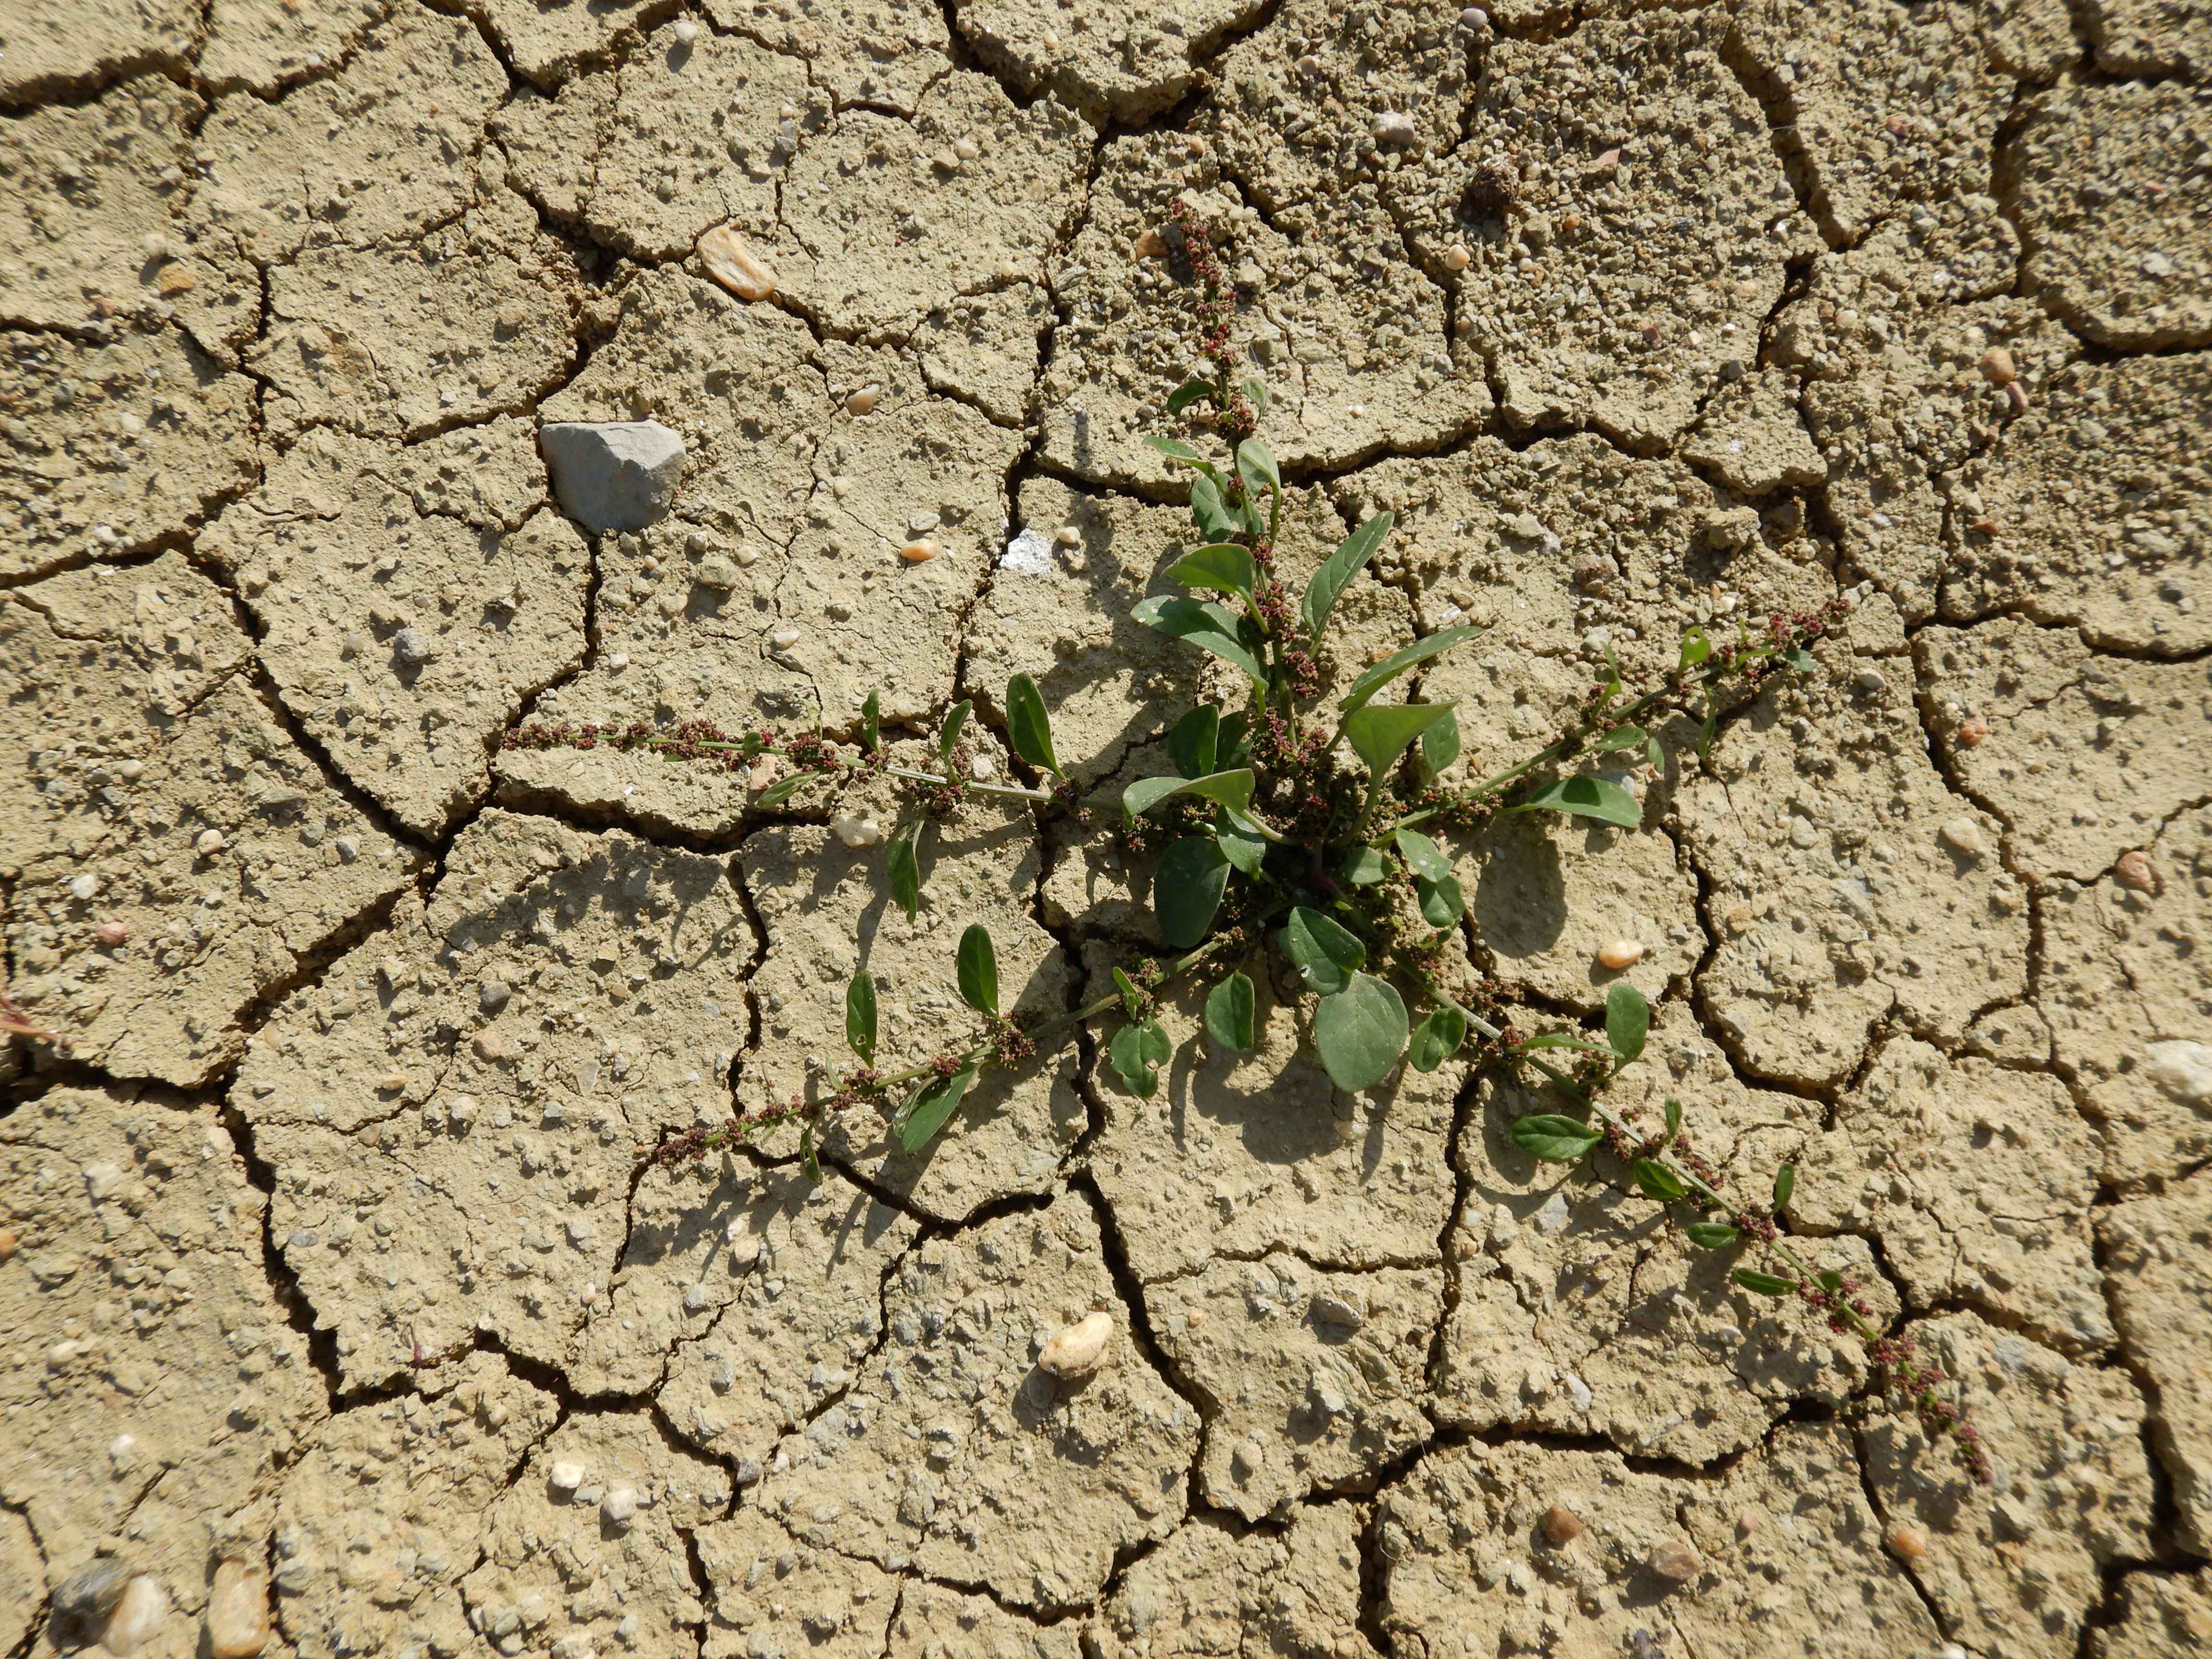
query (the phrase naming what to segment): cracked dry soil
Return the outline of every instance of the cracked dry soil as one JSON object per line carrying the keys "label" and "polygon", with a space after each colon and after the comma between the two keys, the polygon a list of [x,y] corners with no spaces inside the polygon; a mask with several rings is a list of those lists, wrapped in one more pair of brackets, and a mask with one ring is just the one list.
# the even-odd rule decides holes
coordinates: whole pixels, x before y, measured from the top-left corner
{"label": "cracked dry soil", "polygon": [[[556,1656],[556,1659],[1491,1655],[2153,1659],[2212,1643],[2212,9],[2201,0],[1498,0],[1486,14],[1417,0],[5,0],[0,30],[0,985],[48,1042],[0,1054],[0,1654]],[[925,1158],[845,1132],[809,1183],[787,1144],[641,1173],[635,1149],[793,1087],[840,1043],[842,981],[866,960],[902,1060],[937,1046],[960,928],[988,921],[1024,1004],[1067,1007],[1152,934],[1141,875],[1026,820],[975,811],[949,825],[915,924],[815,816],[751,811],[738,779],[628,754],[499,750],[520,718],[851,724],[870,687],[908,732],[971,696],[993,743],[1006,675],[1033,674],[1087,783],[1145,764],[1194,687],[1192,662],[1126,619],[1188,537],[1172,480],[1139,442],[1190,357],[1186,286],[1135,246],[1179,192],[1232,237],[1240,343],[1280,400],[1268,432],[1294,485],[1293,572],[1381,507],[1400,532],[1343,599],[1330,676],[1462,618],[1489,631],[1430,672],[1480,775],[1556,730],[1609,645],[1632,679],[1662,671],[1682,628],[1851,598],[1850,630],[1649,787],[1637,831],[1516,818],[1458,843],[1475,967],[1538,1019],[1595,1012],[1604,940],[1637,938],[1655,1036],[1625,1087],[1677,1094],[1724,1176],[1800,1163],[1791,1231],[1945,1357],[1996,1465],[1978,1488],[1875,1401],[1856,1350],[1735,1286],[1623,1188],[1528,1162],[1503,1131],[1528,1103],[1513,1079],[1454,1066],[1345,1097],[1304,1047],[1286,987],[1250,1060],[1208,1057],[1192,998],[1162,1012],[1178,1047],[1158,1103],[1115,1093],[1087,1041],[978,1096]],[[538,424],[652,417],[684,435],[689,464],[669,518],[594,538],[553,501]],[[1034,1368],[1044,1337],[1096,1310],[1115,1328],[1104,1369],[1077,1388]],[[692,250],[723,224],[778,273],[771,300],[738,299]],[[1655,1547],[1695,1552],[1686,1581],[1648,1570]]]}

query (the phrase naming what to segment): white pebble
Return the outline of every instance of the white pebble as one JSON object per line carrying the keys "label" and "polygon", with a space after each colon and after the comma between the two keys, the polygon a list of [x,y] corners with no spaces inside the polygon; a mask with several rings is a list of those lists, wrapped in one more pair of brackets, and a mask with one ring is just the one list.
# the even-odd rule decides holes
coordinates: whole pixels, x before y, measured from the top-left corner
{"label": "white pebble", "polygon": [[556,1491],[573,1492],[582,1484],[586,1475],[586,1467],[579,1462],[556,1461],[551,1464],[548,1473],[549,1485]]}
{"label": "white pebble", "polygon": [[693,20],[687,17],[678,21],[674,26],[672,33],[678,44],[686,46],[693,45],[698,39],[701,32],[698,24]]}
{"label": "white pebble", "polygon": [[1072,547],[1080,546],[1082,540],[1082,532],[1079,527],[1072,524],[1060,526],[1054,533],[1054,540],[1062,546]]}
{"label": "white pebble", "polygon": [[90,873],[81,873],[70,878],[68,884],[68,890],[73,897],[81,900],[88,900],[96,896],[100,887],[100,881],[97,875]]}
{"label": "white pebble", "polygon": [[1401,147],[1410,147],[1418,142],[1419,128],[1413,116],[1401,112],[1385,112],[1376,117],[1371,129],[1374,138],[1380,143]]}
{"label": "white pebble", "polygon": [[1472,259],[1471,252],[1464,246],[1456,244],[1446,250],[1443,257],[1443,262],[1450,271],[1458,272],[1467,269]]}
{"label": "white pebble", "polygon": [[865,848],[880,843],[884,839],[884,831],[873,817],[843,814],[833,821],[833,830],[842,842],[849,848]]}
{"label": "white pebble", "polygon": [[970,762],[969,769],[973,781],[987,782],[995,780],[998,773],[995,759],[988,752],[976,754]]}
{"label": "white pebble", "polygon": [[878,386],[871,385],[856,389],[847,396],[844,405],[848,412],[856,416],[866,416],[877,407],[881,397],[881,388]]}
{"label": "white pebble", "polygon": [[158,1581],[142,1573],[130,1580],[107,1623],[100,1644],[117,1656],[131,1655],[152,1636],[169,1613],[169,1599]]}
{"label": "white pebble", "polygon": [[1642,958],[1645,953],[1645,947],[1638,939],[1621,939],[1610,941],[1601,946],[1597,953],[1599,962],[1605,969],[1616,970],[1626,969]]}
{"label": "white pebble", "polygon": [[226,844],[226,839],[220,830],[211,829],[200,833],[195,842],[195,850],[201,857],[210,857],[222,851]]}
{"label": "white pebble", "polygon": [[1059,1377],[1086,1375],[1099,1365],[1115,1329],[1112,1317],[1103,1311],[1093,1313],[1055,1334],[1043,1346],[1036,1363],[1040,1370]]}
{"label": "white pebble", "polygon": [[799,643],[802,636],[801,631],[796,628],[786,627],[773,631],[769,637],[769,642],[774,650],[787,650]]}
{"label": "white pebble", "polygon": [[618,1524],[626,1523],[635,1516],[639,1505],[637,1494],[634,1488],[625,1486],[611,1488],[606,1493],[602,1502],[601,1511],[605,1520]]}

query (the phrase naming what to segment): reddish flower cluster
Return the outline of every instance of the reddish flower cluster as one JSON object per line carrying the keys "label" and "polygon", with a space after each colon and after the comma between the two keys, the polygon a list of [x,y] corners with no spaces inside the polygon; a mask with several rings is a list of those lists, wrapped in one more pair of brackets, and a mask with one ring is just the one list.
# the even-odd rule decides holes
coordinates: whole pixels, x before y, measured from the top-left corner
{"label": "reddish flower cluster", "polygon": [[1212,419],[1215,429],[1232,451],[1256,429],[1258,415],[1236,380],[1237,356],[1229,337],[1237,304],[1236,294],[1216,257],[1212,230],[1183,198],[1178,197],[1170,204],[1170,222],[1182,237],[1187,258],[1201,295],[1191,307],[1200,327],[1199,353],[1216,369],[1216,413]]}
{"label": "reddish flower cluster", "polygon": [[1958,1406],[1937,1392],[1949,1380],[1942,1369],[1923,1355],[1910,1339],[1881,1338],[1868,1345],[1870,1356],[1908,1400],[1932,1446],[1949,1437],[1954,1461],[1966,1470],[1978,1483],[1987,1484],[1992,1480],[1988,1454],[1974,1425],[1966,1420]]}

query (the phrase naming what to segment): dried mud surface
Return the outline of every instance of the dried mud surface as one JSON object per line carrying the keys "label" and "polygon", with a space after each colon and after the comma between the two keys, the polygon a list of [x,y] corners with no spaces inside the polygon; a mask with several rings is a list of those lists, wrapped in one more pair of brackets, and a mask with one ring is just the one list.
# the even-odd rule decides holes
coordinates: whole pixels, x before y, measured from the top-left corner
{"label": "dried mud surface", "polygon": [[[160,1587],[117,1655],[717,1659],[1504,1658],[2166,1659],[2212,1641],[2212,9],[2191,0],[1502,0],[1487,9],[1332,0],[18,0],[0,20],[0,992],[53,1042],[11,1040],[0,1063],[0,1659],[82,1648],[126,1574]],[[942,826],[913,922],[819,811],[758,811],[743,775],[604,750],[502,750],[519,720],[854,725],[870,689],[905,745],[963,696],[1001,776],[1006,677],[1034,675],[1085,788],[1144,775],[1207,671],[1126,616],[1190,541],[1177,481],[1141,443],[1192,358],[1189,270],[1146,243],[1179,193],[1233,238],[1237,343],[1273,388],[1293,580],[1364,514],[1391,509],[1398,532],[1340,603],[1327,680],[1460,621],[1487,630],[1424,675],[1460,712],[1470,777],[1540,746],[1613,656],[1632,679],[1669,667],[1681,632],[1849,599],[1848,629],[1654,778],[1634,830],[1524,816],[1452,842],[1474,921],[1461,962],[1533,1022],[1591,1018],[1624,974],[1656,1010],[1623,1104],[1675,1097],[1723,1181],[1799,1164],[1788,1227],[1941,1358],[1987,1442],[1995,1480],[1978,1487],[1875,1398],[1856,1346],[1736,1285],[1611,1171],[1534,1164],[1505,1132],[1539,1097],[1459,1063],[1351,1098],[1332,1089],[1279,983],[1251,1057],[1210,1054],[1196,994],[1170,996],[1161,1097],[1119,1093],[1088,1040],[980,1090],[925,1156],[848,1125],[808,1181],[788,1139],[665,1169],[638,1149],[800,1091],[842,1052],[844,980],[872,969],[892,1062],[938,1048],[961,928],[990,926],[1010,1006],[1065,1010],[1157,939],[1141,867],[972,804]],[[541,422],[651,419],[682,435],[688,463],[666,518],[598,536],[562,514],[537,446]],[[775,270],[772,298],[743,300],[696,252],[720,230]],[[1094,1313],[1112,1332],[1088,1377],[1039,1369],[1045,1340]]]}

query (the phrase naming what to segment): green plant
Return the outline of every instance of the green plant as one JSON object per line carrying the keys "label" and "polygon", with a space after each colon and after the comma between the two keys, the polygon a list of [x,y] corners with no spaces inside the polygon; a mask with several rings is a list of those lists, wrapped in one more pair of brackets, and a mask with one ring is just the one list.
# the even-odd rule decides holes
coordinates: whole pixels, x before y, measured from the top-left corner
{"label": "green plant", "polygon": [[[1663,1128],[1644,1134],[1602,1101],[1603,1089],[1642,1053],[1650,1012],[1632,985],[1612,987],[1603,1031],[1514,1032],[1504,1007],[1480,988],[1449,984],[1448,949],[1469,924],[1452,860],[1427,830],[1542,811],[1633,829],[1644,813],[1632,790],[1578,763],[1664,769],[1668,730],[1702,756],[1726,710],[1775,673],[1813,669],[1812,647],[1839,625],[1840,603],[1718,640],[1692,627],[1661,684],[1632,697],[1612,654],[1565,732],[1513,764],[1469,785],[1443,782],[1462,747],[1451,703],[1382,700],[1399,682],[1479,634],[1465,625],[1435,632],[1368,666],[1326,708],[1316,660],[1338,601],[1391,533],[1389,512],[1352,528],[1293,599],[1279,580],[1276,550],[1286,498],[1279,468],[1257,429],[1269,402],[1264,381],[1242,372],[1227,336],[1233,301],[1204,228],[1178,202],[1173,221],[1196,283],[1204,374],[1178,386],[1165,404],[1187,432],[1147,441],[1191,479],[1188,504],[1201,544],[1167,571],[1183,592],[1142,599],[1133,617],[1229,665],[1242,679],[1242,698],[1197,703],[1165,732],[1174,773],[1127,783],[1115,801],[1084,802],[1061,763],[1039,688],[1018,673],[1005,688],[1006,737],[1039,785],[974,781],[965,738],[971,703],[952,707],[936,734],[937,771],[891,763],[872,694],[849,744],[817,732],[726,732],[696,720],[670,730],[529,726],[507,735],[509,746],[605,745],[746,769],[771,756],[791,770],[757,798],[760,811],[863,781],[890,780],[904,800],[883,866],[889,893],[911,920],[921,901],[921,839],[933,822],[973,795],[1003,799],[1038,814],[1109,824],[1127,854],[1153,860],[1152,913],[1172,955],[1115,966],[1112,990],[1072,1012],[1023,1024],[1001,1012],[994,941],[980,925],[963,934],[955,964],[959,993],[980,1023],[969,1039],[901,1072],[878,1072],[876,987],[865,969],[848,986],[846,1036],[858,1064],[823,1086],[671,1139],[648,1156],[675,1162],[795,1122],[802,1160],[814,1171],[818,1127],[851,1112],[878,1112],[909,1152],[942,1133],[986,1067],[1022,1066],[1096,1020],[1114,1019],[1103,1054],[1124,1090],[1150,1098],[1171,1050],[1155,1006],[1166,988],[1205,974],[1204,1029],[1216,1050],[1249,1054],[1258,1046],[1256,975],[1276,956],[1312,1000],[1310,1032],[1322,1066],[1344,1091],[1372,1089],[1403,1063],[1430,1073],[1471,1042],[1474,1062],[1534,1068],[1588,1115],[1533,1115],[1511,1126],[1514,1141],[1539,1159],[1573,1164],[1604,1152],[1703,1249],[1758,1251],[1777,1272],[1741,1266],[1732,1276],[1747,1291],[1803,1299],[1913,1389],[1933,1434],[1944,1412],[1932,1365],[1881,1334],[1850,1283],[1804,1264],[1777,1224],[1795,1177],[1785,1164],[1764,1207],[1729,1200],[1682,1129],[1680,1104],[1668,1099]],[[1972,1459],[1980,1452],[1954,1417],[1945,1425]]]}

